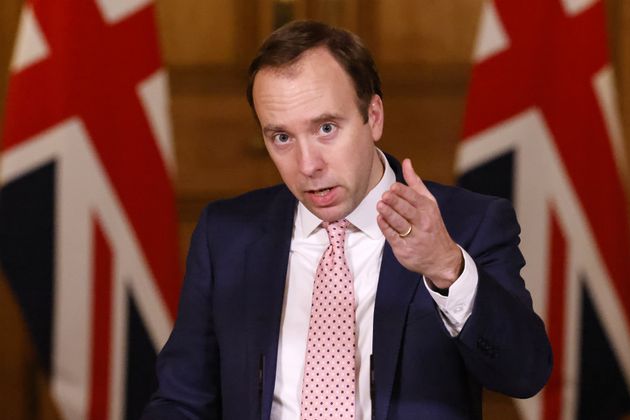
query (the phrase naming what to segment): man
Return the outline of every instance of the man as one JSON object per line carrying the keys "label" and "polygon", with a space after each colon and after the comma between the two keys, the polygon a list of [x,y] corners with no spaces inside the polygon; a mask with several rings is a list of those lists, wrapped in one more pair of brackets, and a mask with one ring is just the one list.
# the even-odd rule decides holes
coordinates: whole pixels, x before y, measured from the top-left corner
{"label": "man", "polygon": [[383,131],[384,114],[380,82],[373,60],[356,35],[315,22],[293,22],[272,33],[250,66],[248,98],[261,127],[264,143],[285,184],[210,204],[203,212],[192,239],[178,317],[172,335],[158,358],[159,389],[146,411],[144,419],[378,419],[480,419],[482,386],[516,397],[531,397],[543,387],[551,371],[551,352],[543,323],[532,310],[531,299],[519,274],[524,262],[518,247],[519,228],[509,202],[420,180],[408,159],[402,165],[375,147]]}

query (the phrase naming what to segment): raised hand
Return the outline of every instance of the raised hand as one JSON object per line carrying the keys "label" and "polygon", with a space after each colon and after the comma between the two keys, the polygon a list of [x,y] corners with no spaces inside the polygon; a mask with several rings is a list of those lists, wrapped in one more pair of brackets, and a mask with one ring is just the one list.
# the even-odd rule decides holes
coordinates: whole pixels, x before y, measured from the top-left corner
{"label": "raised hand", "polygon": [[423,275],[438,289],[447,289],[459,276],[463,268],[463,257],[461,251],[449,235],[442,219],[436,200],[416,173],[409,159],[404,159],[403,164],[403,176],[407,184],[395,183],[382,197],[377,206],[378,215],[377,222],[380,228],[399,262],[408,269]]}

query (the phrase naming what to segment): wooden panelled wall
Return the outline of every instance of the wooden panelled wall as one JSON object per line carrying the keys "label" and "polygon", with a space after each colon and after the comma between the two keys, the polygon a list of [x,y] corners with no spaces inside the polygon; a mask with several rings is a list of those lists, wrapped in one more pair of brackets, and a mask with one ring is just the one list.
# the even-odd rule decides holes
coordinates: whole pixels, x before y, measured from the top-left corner
{"label": "wooden panelled wall", "polygon": [[[347,27],[361,35],[373,51],[382,74],[386,115],[385,134],[379,146],[400,158],[411,157],[423,178],[446,182],[453,181],[453,155],[459,136],[470,65],[469,59],[482,0],[156,0],[164,59],[171,76],[172,111],[178,171],[175,183],[179,216],[182,259],[186,251],[190,234],[200,210],[208,200],[229,196],[280,181],[275,169],[266,156],[257,128],[244,97],[245,69],[257,46],[276,24],[291,17],[318,19]],[[3,280],[0,284],[0,326],[4,339],[0,349],[0,418],[23,419],[54,419],[55,414],[43,391],[45,387],[16,309]],[[625,132],[630,132],[630,1],[608,0],[610,45],[617,72],[618,88]],[[0,99],[5,97],[7,71],[21,0],[1,0],[0,5]],[[513,409],[509,401],[491,395],[486,401],[487,418],[505,418]]]}

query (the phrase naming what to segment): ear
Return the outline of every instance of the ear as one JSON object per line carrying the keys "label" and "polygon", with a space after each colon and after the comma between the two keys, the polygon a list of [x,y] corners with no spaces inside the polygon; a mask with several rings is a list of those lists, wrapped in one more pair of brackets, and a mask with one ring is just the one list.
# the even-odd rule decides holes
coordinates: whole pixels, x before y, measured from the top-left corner
{"label": "ear", "polygon": [[380,96],[375,94],[373,95],[368,108],[368,124],[372,133],[372,137],[375,142],[379,141],[382,135],[383,130],[384,118],[384,110],[382,100]]}

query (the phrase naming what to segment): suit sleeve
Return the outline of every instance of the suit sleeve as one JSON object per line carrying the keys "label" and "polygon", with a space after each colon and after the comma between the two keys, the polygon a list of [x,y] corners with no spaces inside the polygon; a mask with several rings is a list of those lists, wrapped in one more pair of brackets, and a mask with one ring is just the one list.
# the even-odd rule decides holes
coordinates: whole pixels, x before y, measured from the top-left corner
{"label": "suit sleeve", "polygon": [[158,388],[144,412],[142,420],[215,419],[220,419],[220,402],[219,351],[213,321],[212,289],[213,285],[211,261],[208,243],[207,208],[203,213],[192,237],[187,262],[186,273],[180,298],[177,320],[171,335],[158,357],[157,364]]}
{"label": "suit sleeve", "polygon": [[552,353],[543,322],[533,310],[531,297],[519,272],[526,263],[518,247],[520,229],[513,208],[507,200],[500,199],[491,202],[467,249],[475,262],[479,276],[477,290],[472,313],[457,340],[460,351],[469,372],[486,388],[518,398],[528,398],[540,391],[549,377],[552,366]]}

